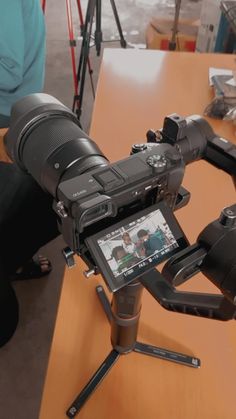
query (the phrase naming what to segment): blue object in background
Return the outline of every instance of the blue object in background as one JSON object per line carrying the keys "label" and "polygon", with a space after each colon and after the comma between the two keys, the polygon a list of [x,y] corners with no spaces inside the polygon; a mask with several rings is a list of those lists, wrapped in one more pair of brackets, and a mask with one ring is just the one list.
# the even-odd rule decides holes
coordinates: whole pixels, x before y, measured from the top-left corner
{"label": "blue object in background", "polygon": [[215,45],[214,52],[229,53],[234,53],[236,50],[236,1],[223,1],[221,4],[221,8],[222,12],[221,16]]}

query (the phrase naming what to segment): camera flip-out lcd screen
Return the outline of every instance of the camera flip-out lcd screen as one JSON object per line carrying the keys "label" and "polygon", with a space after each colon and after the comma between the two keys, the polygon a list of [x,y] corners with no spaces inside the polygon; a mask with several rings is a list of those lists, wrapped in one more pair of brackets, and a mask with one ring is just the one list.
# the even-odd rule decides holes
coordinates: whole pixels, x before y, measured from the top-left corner
{"label": "camera flip-out lcd screen", "polygon": [[87,244],[96,263],[109,287],[113,292],[126,285],[160,263],[187,246],[189,246],[185,236],[171,210],[163,201],[156,205],[139,212],[132,216],[86,239]]}

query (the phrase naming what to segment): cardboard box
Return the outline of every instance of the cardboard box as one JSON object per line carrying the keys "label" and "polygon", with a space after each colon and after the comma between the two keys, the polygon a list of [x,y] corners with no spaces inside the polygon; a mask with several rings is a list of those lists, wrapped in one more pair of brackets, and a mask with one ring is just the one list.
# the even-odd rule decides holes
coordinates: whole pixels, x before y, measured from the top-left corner
{"label": "cardboard box", "polygon": [[[171,41],[172,35],[173,20],[165,19],[152,19],[147,28],[146,33],[146,45],[148,49],[152,49],[169,50],[169,42]],[[198,31],[199,21],[185,20],[179,20],[178,31],[176,38],[176,51],[186,51],[190,52],[195,51],[197,34]]]}

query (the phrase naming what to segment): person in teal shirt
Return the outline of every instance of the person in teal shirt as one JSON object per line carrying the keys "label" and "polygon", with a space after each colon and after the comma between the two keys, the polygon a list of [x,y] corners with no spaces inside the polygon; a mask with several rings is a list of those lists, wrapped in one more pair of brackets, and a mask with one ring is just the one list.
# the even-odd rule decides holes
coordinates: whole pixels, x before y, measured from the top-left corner
{"label": "person in teal shirt", "polygon": [[33,93],[38,93],[43,90],[45,67],[45,24],[42,10],[40,0],[0,0],[0,83],[0,128],[4,128],[9,126],[10,114],[12,106],[15,102],[24,96]]}
{"label": "person in teal shirt", "polygon": [[[31,176],[17,168],[14,163],[0,161],[0,347],[6,344],[13,335],[18,323],[19,308],[17,299],[11,282],[15,280],[37,278],[49,273],[51,269],[50,261],[42,256],[36,261],[32,258],[41,247],[59,235],[56,215],[52,208],[52,197],[46,194],[37,184]],[[40,93],[43,89],[45,66],[45,27],[44,18],[39,0],[0,0],[0,128],[7,128],[10,123],[10,117],[12,105],[23,97],[33,93]],[[0,141],[4,140],[0,136]]]}

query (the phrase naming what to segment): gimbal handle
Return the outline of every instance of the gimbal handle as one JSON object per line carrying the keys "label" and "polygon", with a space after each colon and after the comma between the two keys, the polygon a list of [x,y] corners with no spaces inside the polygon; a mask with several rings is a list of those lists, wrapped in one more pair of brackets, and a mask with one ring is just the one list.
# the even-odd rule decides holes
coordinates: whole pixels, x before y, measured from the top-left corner
{"label": "gimbal handle", "polygon": [[167,310],[206,318],[227,321],[225,320],[235,319],[236,315],[236,306],[233,304],[222,295],[206,294],[190,292],[178,291],[168,282],[160,272],[156,270],[153,270],[145,274],[139,279],[142,284],[158,302],[161,306]]}
{"label": "gimbal handle", "polygon": [[[143,275],[140,280],[143,285],[162,306],[168,310],[204,317],[221,320],[236,319],[236,285],[235,281],[236,273],[236,262],[235,258],[236,238],[236,204],[223,209],[219,218],[207,225],[199,235],[196,244],[189,246],[170,258],[165,265],[161,273],[157,271],[153,270],[148,274]],[[175,285],[179,285],[189,279],[200,271],[218,287],[223,295],[206,294],[189,292],[180,292],[175,289]]]}

